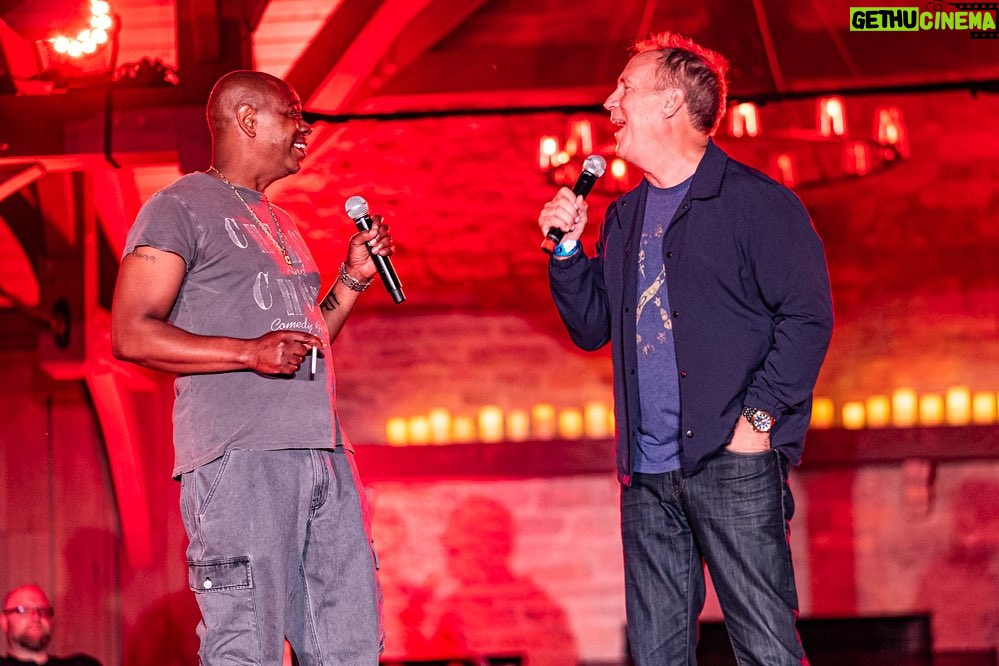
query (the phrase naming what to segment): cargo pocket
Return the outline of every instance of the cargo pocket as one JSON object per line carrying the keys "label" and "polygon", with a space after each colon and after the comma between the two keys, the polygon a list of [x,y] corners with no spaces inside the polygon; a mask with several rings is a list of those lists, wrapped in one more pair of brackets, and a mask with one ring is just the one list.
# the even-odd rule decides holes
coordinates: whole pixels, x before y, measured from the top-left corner
{"label": "cargo pocket", "polygon": [[252,590],[252,582],[249,557],[235,557],[230,558],[196,562],[189,561],[189,584],[192,591],[196,593],[205,593],[223,590]]}
{"label": "cargo pocket", "polygon": [[258,639],[253,593],[253,582],[249,556],[240,556],[228,558],[199,561],[188,561],[189,573],[189,587],[196,595],[211,645],[208,649],[209,654],[224,644],[226,654],[231,656],[237,653],[252,663],[260,663],[260,647]]}

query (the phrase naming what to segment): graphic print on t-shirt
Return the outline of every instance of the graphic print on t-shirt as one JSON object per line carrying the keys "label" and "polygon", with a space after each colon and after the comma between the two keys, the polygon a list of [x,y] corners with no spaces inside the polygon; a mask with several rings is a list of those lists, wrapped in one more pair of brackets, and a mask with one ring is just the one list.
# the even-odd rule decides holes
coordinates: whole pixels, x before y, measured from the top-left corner
{"label": "graphic print on t-shirt", "polygon": [[665,267],[661,265],[658,274],[652,281],[647,283],[646,268],[646,247],[650,245],[656,250],[661,247],[665,230],[663,224],[657,224],[652,234],[643,232],[641,238],[638,265],[640,284],[648,284],[640,293],[636,311],[636,323],[641,322],[644,309],[650,303],[658,309],[658,314],[662,324],[662,330],[656,333],[653,339],[643,341],[641,327],[638,328],[636,340],[639,352],[644,356],[652,354],[657,346],[666,343],[667,331],[672,330],[672,322],[669,316],[668,308],[664,307],[661,291],[665,284]]}
{"label": "graphic print on t-shirt", "polygon": [[258,270],[253,283],[253,299],[259,310],[275,315],[269,330],[303,330],[316,335],[325,335],[325,328],[317,305],[319,288],[304,278],[305,272],[300,257],[302,253],[298,246],[300,239],[290,218],[282,227],[283,238],[286,244],[285,249],[293,259],[292,267],[285,266],[277,248],[272,241],[258,226],[256,220],[225,217],[224,224],[229,239],[240,250],[253,250],[251,238],[261,253],[268,257],[267,270]]}

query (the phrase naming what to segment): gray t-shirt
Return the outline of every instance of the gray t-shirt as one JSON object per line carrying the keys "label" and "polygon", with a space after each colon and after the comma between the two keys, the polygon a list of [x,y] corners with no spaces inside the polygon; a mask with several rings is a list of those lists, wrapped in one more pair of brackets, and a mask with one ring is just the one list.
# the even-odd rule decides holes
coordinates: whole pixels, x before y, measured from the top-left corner
{"label": "gray t-shirt", "polygon": [[[330,337],[318,304],[320,274],[290,215],[275,206],[292,265],[288,267],[274,242],[261,229],[239,198],[226,184],[201,172],[184,176],[149,199],[141,209],[127,239],[125,255],[142,245],[178,254],[186,262],[187,272],[168,322],[197,335],[251,339],[275,330],[304,330],[326,340]],[[340,433],[336,415],[332,356],[328,353],[319,361],[315,378],[311,379],[308,358],[294,378],[269,376],[250,371],[181,375],[176,378],[174,415],[175,477],[214,460],[230,448],[265,450],[296,448],[331,448],[339,442],[350,447]],[[239,187],[240,195],[277,238],[267,206],[259,192]]]}

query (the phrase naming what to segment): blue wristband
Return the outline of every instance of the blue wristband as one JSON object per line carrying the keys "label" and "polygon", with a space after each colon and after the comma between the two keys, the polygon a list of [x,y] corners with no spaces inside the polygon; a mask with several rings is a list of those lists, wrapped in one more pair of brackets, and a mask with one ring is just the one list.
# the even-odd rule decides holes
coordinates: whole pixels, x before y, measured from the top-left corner
{"label": "blue wristband", "polygon": [[581,246],[577,240],[565,240],[555,248],[554,255],[561,258],[569,257],[578,252]]}

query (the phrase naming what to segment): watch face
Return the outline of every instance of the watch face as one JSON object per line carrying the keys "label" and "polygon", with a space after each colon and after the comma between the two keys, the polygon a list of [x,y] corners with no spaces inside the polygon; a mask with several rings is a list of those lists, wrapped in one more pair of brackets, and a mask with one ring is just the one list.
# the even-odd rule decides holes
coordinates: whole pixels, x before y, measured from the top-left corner
{"label": "watch face", "polygon": [[773,418],[765,412],[758,410],[752,415],[752,422],[753,428],[759,432],[769,432],[773,423]]}

